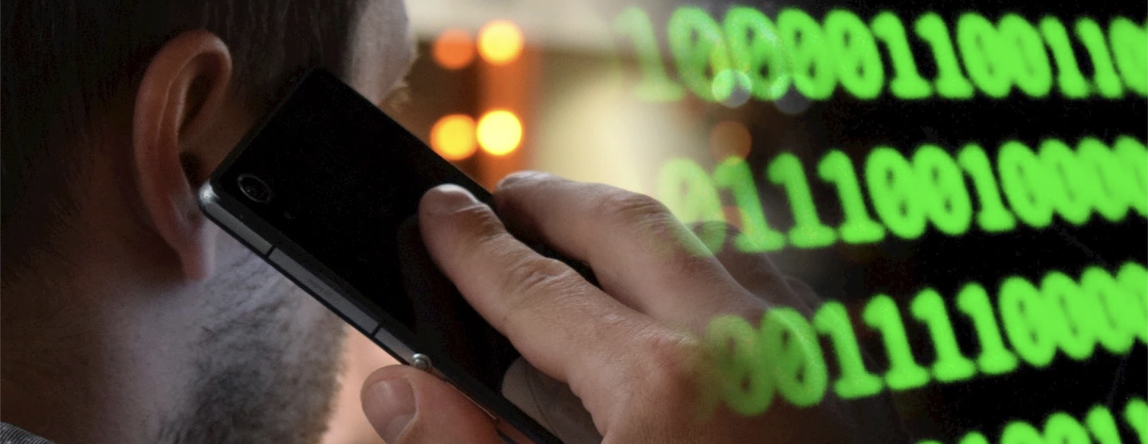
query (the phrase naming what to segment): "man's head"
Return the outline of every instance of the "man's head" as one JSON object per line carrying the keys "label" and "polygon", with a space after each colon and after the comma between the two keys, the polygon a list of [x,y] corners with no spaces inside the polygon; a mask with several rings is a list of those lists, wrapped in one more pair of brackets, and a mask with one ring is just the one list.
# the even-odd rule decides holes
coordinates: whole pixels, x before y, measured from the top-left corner
{"label": "man's head", "polygon": [[3,8],[2,121],[2,227],[3,363],[3,419],[60,441],[93,440],[281,442],[315,438],[323,427],[339,346],[340,322],[203,218],[195,204],[194,190],[277,97],[291,74],[304,67],[321,66],[336,73],[370,99],[380,104],[400,80],[411,59],[406,19],[400,0],[341,0],[67,1],[31,0],[6,3]]}

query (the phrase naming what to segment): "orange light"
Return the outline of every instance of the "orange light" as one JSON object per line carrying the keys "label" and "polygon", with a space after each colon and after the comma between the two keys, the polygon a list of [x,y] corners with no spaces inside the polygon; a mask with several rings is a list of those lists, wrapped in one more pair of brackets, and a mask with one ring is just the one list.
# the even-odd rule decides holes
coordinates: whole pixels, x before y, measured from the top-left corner
{"label": "orange light", "polygon": [[744,159],[750,153],[752,141],[751,135],[746,127],[742,123],[735,121],[722,121],[713,127],[710,134],[710,148],[715,160],[721,161],[729,157],[734,156]]}
{"label": "orange light", "polygon": [[472,155],[477,149],[475,137],[475,122],[470,116],[458,114],[441,117],[433,126],[431,130],[431,145],[435,152],[444,158],[452,161],[464,159]]}
{"label": "orange light", "polygon": [[496,20],[488,23],[480,30],[478,38],[478,50],[483,59],[492,64],[497,65],[507,64],[515,60],[521,55],[524,44],[524,39],[521,29],[513,22],[506,20]]}
{"label": "orange light", "polygon": [[474,43],[469,33],[460,29],[448,29],[440,34],[435,40],[433,44],[432,51],[434,59],[440,66],[452,70],[461,68],[471,63],[475,55]]}
{"label": "orange light", "polygon": [[520,120],[514,113],[504,110],[496,110],[485,113],[479,120],[477,130],[477,137],[479,145],[488,153],[495,156],[505,155],[515,150],[521,143],[523,130]]}

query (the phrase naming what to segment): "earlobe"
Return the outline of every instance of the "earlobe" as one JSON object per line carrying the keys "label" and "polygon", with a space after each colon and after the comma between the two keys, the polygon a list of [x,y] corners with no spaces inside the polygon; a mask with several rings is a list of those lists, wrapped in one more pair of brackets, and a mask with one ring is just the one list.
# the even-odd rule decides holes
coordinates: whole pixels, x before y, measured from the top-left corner
{"label": "earlobe", "polygon": [[230,100],[231,58],[227,47],[217,36],[206,31],[190,31],[177,36],[164,45],[151,61],[139,85],[132,117],[132,157],[137,175],[138,191],[152,226],[178,258],[184,279],[202,279],[211,274],[215,251],[214,237],[217,231],[203,216],[196,204],[195,187],[199,185],[203,159],[211,156],[214,127],[218,125],[218,119]]}

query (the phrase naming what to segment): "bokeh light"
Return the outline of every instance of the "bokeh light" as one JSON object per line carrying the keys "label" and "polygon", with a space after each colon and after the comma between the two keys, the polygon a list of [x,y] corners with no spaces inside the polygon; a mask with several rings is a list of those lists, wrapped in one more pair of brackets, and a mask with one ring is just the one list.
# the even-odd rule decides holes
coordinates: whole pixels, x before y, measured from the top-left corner
{"label": "bokeh light", "polygon": [[720,161],[732,156],[742,158],[746,158],[751,150],[752,140],[751,134],[744,124],[736,121],[728,120],[717,123],[711,131],[709,141],[711,152],[715,160]]}
{"label": "bokeh light", "polygon": [[451,70],[463,68],[472,62],[475,56],[475,44],[469,33],[460,29],[448,29],[440,34],[433,42],[432,52],[434,60],[442,67]]}
{"label": "bokeh light", "polygon": [[478,38],[478,50],[483,59],[492,64],[497,65],[507,64],[514,61],[521,55],[524,44],[523,33],[516,23],[506,20],[496,20],[488,23],[480,30]]}
{"label": "bokeh light", "polygon": [[711,85],[711,92],[716,100],[726,106],[731,108],[735,108],[739,107],[747,102],[752,94],[752,81],[748,75],[739,70],[728,69],[719,73],[715,77]]}
{"label": "bokeh light", "polygon": [[465,159],[473,154],[477,148],[475,134],[476,122],[469,116],[458,114],[452,114],[441,118],[432,126],[430,139],[433,150],[444,158],[452,161]]}
{"label": "bokeh light", "polygon": [[477,130],[477,137],[479,145],[489,154],[497,156],[505,155],[515,150],[521,144],[523,128],[520,120],[514,113],[504,110],[489,111],[479,119]]}

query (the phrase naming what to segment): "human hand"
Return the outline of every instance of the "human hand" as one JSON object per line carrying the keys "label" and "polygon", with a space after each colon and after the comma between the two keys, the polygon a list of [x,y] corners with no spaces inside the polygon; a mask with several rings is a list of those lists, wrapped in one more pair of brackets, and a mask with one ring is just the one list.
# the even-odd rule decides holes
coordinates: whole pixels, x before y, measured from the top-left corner
{"label": "human hand", "polygon": [[[481,315],[505,336],[534,367],[567,385],[580,399],[606,442],[868,442],[870,437],[860,437],[854,423],[834,401],[802,410],[779,403],[763,415],[745,417],[728,410],[717,398],[718,374],[701,337],[711,319],[731,313],[756,323],[770,306],[785,305],[809,313],[817,301],[808,286],[780,274],[764,255],[742,254],[729,247],[714,255],[655,199],[606,186],[572,182],[543,174],[516,174],[501,182],[493,197],[501,219],[459,187],[445,186],[430,190],[421,201],[419,217],[424,242],[437,265]],[[390,443],[457,442],[500,443],[490,418],[453,387],[424,372],[403,365],[379,369],[367,379],[362,394],[364,411],[377,431]],[[591,285],[565,263],[539,255],[517,238],[545,243],[568,257],[590,264],[602,288]]]}

